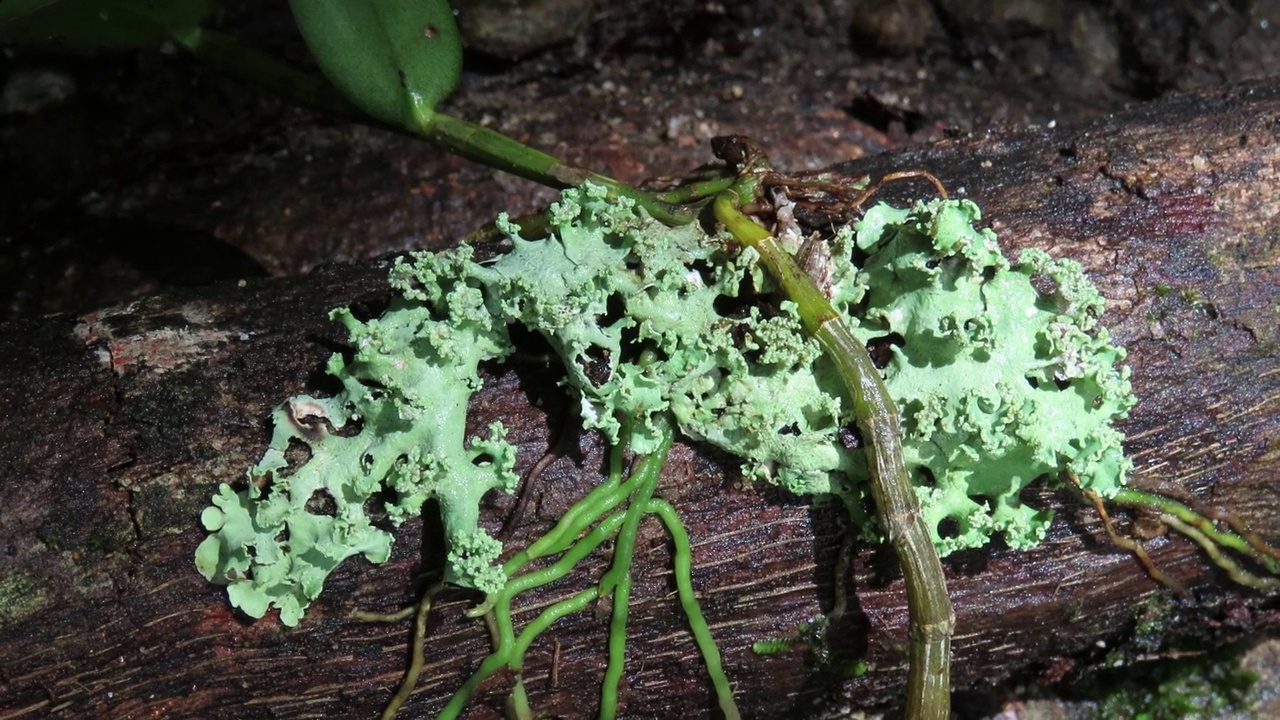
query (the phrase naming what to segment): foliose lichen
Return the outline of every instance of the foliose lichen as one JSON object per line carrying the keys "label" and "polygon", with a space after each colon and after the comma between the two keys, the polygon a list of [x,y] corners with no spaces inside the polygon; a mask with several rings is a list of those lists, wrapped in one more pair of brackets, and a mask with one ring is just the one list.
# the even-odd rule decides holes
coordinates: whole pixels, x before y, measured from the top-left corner
{"label": "foliose lichen", "polygon": [[[463,279],[470,262],[469,248],[452,253],[422,260],[417,270],[418,286],[397,272],[390,282],[400,295],[380,318],[361,321],[345,308],[330,314],[348,329],[351,355],[335,354],[328,363],[328,372],[341,381],[344,390],[329,399],[300,396],[288,400],[273,413],[273,437],[262,459],[248,471],[244,491],[223,484],[200,519],[210,534],[196,549],[196,566],[208,580],[227,584],[230,603],[255,619],[276,606],[285,625],[295,625],[337,564],[356,554],[378,564],[388,559],[392,535],[373,521],[377,515],[393,526],[420,512],[428,498],[439,501],[450,551],[446,580],[488,592],[501,588],[506,579],[494,565],[502,546],[478,527],[479,501],[491,489],[513,490],[518,478],[513,472],[514,448],[505,442],[502,424],[492,424],[485,439],[465,439],[467,403],[479,386],[478,366],[481,361],[504,357],[512,350],[504,324],[487,311],[482,293]],[[381,493],[392,498],[378,507],[374,497]],[[303,462],[289,462],[293,452],[307,456]]]}
{"label": "foliose lichen", "polygon": [[[240,492],[223,485],[202,520],[211,534],[197,551],[197,565],[210,580],[227,583],[233,604],[257,618],[273,604],[292,625],[339,561],[358,553],[375,562],[386,560],[391,536],[369,518],[380,511],[394,524],[418,512],[429,497],[439,500],[449,548],[447,581],[493,593],[506,579],[495,563],[502,547],[478,525],[478,502],[487,491],[513,489],[513,451],[496,424],[485,439],[465,438],[466,401],[479,386],[477,364],[512,352],[505,328],[516,322],[543,335],[562,360],[568,389],[577,396],[584,425],[617,442],[628,417],[632,451],[647,454],[660,443],[659,415],[670,413],[682,434],[739,456],[745,474],[807,495],[839,494],[856,510],[866,472],[862,450],[845,448],[854,422],[839,378],[800,324],[793,304],[768,300],[769,281],[756,264],[756,254],[692,225],[671,229],[597,187],[568,190],[550,213],[555,232],[545,240],[523,240],[506,218],[499,219],[513,250],[488,263],[473,262],[470,248],[414,254],[397,262],[390,277],[400,296],[380,318],[362,322],[343,309],[334,312],[350,333],[352,356],[335,355],[328,367],[345,389],[333,398],[295,397],[276,411],[273,442]],[[1114,423],[1132,404],[1122,352],[1097,324],[1103,301],[1075,263],[1028,250],[1014,266],[1005,261],[990,230],[977,230],[978,210],[971,202],[939,200],[902,210],[880,205],[834,239],[833,301],[850,316],[860,339],[891,348],[884,379],[903,410],[908,461],[941,553],[983,545],[998,531],[1017,549],[1041,540],[1050,514],[1022,506],[1018,494],[1036,479],[1072,472],[1084,486],[1106,495],[1119,487],[1127,467]],[[291,466],[285,454],[292,444],[309,450],[308,460]],[[947,518],[959,529],[942,537],[936,528]],[[393,497],[383,508],[370,507],[376,494]]]}
{"label": "foliose lichen", "polygon": [[888,344],[893,354],[884,370],[887,387],[902,409],[905,453],[921,495],[924,514],[935,532],[945,518],[955,521],[954,533],[935,538],[941,554],[984,545],[996,531],[1015,549],[1029,548],[1043,538],[1051,514],[1021,504],[1018,493],[1040,477],[1055,481],[1068,472],[1083,487],[1109,497],[1121,486],[1131,463],[1123,455],[1122,434],[1113,426],[1134,404],[1124,350],[1112,344],[1107,330],[1098,324],[1105,302],[1077,262],[1033,249],[1023,251],[1015,265],[1002,256],[992,230],[973,227],[981,217],[975,204],[961,200],[925,202],[907,210],[878,205],[855,227],[857,246],[870,254],[854,277],[838,290],[843,310],[860,310],[859,339]]}

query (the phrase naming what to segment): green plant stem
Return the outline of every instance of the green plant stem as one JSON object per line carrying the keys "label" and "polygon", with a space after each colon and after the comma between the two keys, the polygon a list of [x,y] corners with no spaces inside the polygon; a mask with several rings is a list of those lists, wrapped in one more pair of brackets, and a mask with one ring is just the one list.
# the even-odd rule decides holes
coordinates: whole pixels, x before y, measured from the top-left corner
{"label": "green plant stem", "polygon": [[557,620],[569,614],[582,610],[599,597],[597,586],[591,586],[580,591],[568,599],[559,601],[546,609],[527,625],[517,638],[512,650],[512,659],[509,664],[514,669],[519,670],[523,664],[523,656],[534,640]]}
{"label": "green plant stem", "polygon": [[[588,525],[616,506],[615,497],[620,494],[631,500],[627,509],[613,513],[599,522],[584,536],[575,542],[550,567],[512,577],[490,603],[495,649],[456,692],[438,717],[442,720],[454,720],[461,712],[478,685],[506,667],[516,672],[519,684],[524,655],[533,641],[559,618],[581,610],[610,590],[615,594],[609,644],[609,660],[602,692],[600,718],[615,718],[617,711],[617,688],[625,663],[626,627],[635,537],[644,514],[657,514],[673,539],[675,575],[678,595],[716,692],[719,705],[726,720],[738,720],[739,716],[721,658],[693,591],[691,571],[692,562],[690,540],[672,505],[652,497],[674,435],[673,427],[666,423],[660,448],[642,459],[627,481],[619,481],[622,454],[616,450],[611,456],[610,478],[600,487],[577,502],[565,516],[575,518],[560,530],[567,531],[571,526]],[[600,584],[583,590],[546,608],[516,636],[511,609],[513,599],[522,592],[559,580],[573,570],[577,564],[609,538],[617,535],[614,562]],[[509,700],[527,707],[523,686],[518,684]]]}
{"label": "green plant stem", "polygon": [[578,501],[566,512],[552,529],[504,563],[503,570],[508,577],[514,577],[522,567],[533,560],[563,551],[581,532],[624,499],[626,494],[617,492],[622,484],[623,443],[619,443],[611,452],[610,473],[606,480]]}
{"label": "green plant stem", "polygon": [[[554,582],[571,572],[578,563],[614,534],[624,519],[625,512],[617,512],[603,520],[584,537],[568,549],[561,558],[547,568],[510,579],[493,603],[493,613],[495,617],[496,639],[494,651],[483,660],[478,668],[454,694],[439,716],[439,720],[451,720],[459,715],[476,688],[487,679],[505,667],[518,668],[523,652],[516,654],[517,640],[512,619],[511,604],[515,596],[522,592]],[[551,607],[521,633],[521,639],[525,638],[528,628],[541,621]],[[557,604],[579,602],[581,598],[575,597]],[[599,590],[594,586],[588,589],[593,598]],[[528,636],[525,646],[536,636]],[[538,625],[544,629],[551,621]]]}
{"label": "green plant stem", "polygon": [[668,427],[663,433],[663,441],[658,450],[647,457],[638,467],[633,477],[636,482],[636,487],[631,499],[615,545],[614,561],[610,569],[600,581],[601,595],[606,595],[629,574],[634,552],[634,545],[640,521],[645,513],[645,506],[655,491],[662,465],[665,461],[673,436]]}
{"label": "green plant stem", "polygon": [[629,615],[629,601],[632,582],[631,568],[633,563],[635,542],[640,522],[652,497],[673,438],[673,432],[669,422],[663,421],[663,441],[658,451],[649,456],[640,464],[635,475],[639,485],[632,496],[616,540],[613,561],[609,570],[601,580],[599,591],[601,597],[613,592],[613,602],[608,645],[608,660],[601,691],[600,720],[612,720],[617,713],[618,688],[625,666],[626,629]]}
{"label": "green plant stem", "polygon": [[514,638],[514,634],[511,630],[510,611],[512,599],[521,593],[549,584],[566,576],[580,562],[604,542],[615,534],[625,516],[625,511],[620,511],[604,519],[585,536],[571,547],[554,563],[547,568],[523,574],[511,579],[498,595],[498,599],[495,605],[495,612],[498,616],[500,632],[500,645],[508,645]]}
{"label": "green plant stem", "polygon": [[616,584],[613,589],[612,612],[608,640],[608,656],[605,675],[602,681],[599,720],[613,720],[617,714],[619,685],[625,669],[627,628],[629,616],[629,603],[632,584],[632,575],[628,571]]}
{"label": "green plant stem", "polygon": [[719,708],[726,720],[738,720],[740,715],[733,697],[732,689],[724,672],[719,651],[704,617],[692,585],[692,552],[688,535],[673,506],[661,499],[652,499],[646,505],[646,510],[660,518],[672,539],[674,550],[673,564],[678,596],[696,643],[701,653],[716,694]]}
{"label": "green plant stem", "polygon": [[712,197],[730,188],[737,182],[738,178],[731,176],[725,176],[696,181],[669,191],[662,192],[657,195],[658,199],[667,203],[681,205],[688,204]]}
{"label": "green plant stem", "polygon": [[693,216],[674,207],[652,195],[601,174],[570,166],[560,159],[530,147],[491,129],[436,111],[417,133],[433,143],[469,160],[559,189],[578,186],[588,182],[603,186],[615,197],[629,198],[654,218],[667,224],[678,225],[692,222]]}
{"label": "green plant stem", "polygon": [[[618,533],[627,518],[644,508],[610,512],[620,503],[646,486],[655,484],[673,437],[672,431],[668,427],[661,449],[640,461],[634,474],[625,481],[621,481],[622,443],[611,453],[610,474],[606,481],[575,503],[552,530],[503,566],[510,579],[500,592],[490,599],[496,632],[495,649],[455,694],[439,717],[445,720],[456,717],[478,685],[504,667],[519,671],[523,663],[523,655],[534,639],[557,619],[582,608],[600,595],[599,586],[594,586],[547,608],[516,635],[512,614],[512,601],[521,593],[556,581],[566,576],[584,559],[604,542]],[[562,556],[548,567],[518,575],[519,570],[534,560],[562,552]],[[589,532],[578,540],[580,533],[594,523]]]}
{"label": "green plant stem", "polygon": [[513,689],[508,699],[508,714],[516,720],[534,720],[534,715],[528,703],[528,698],[525,689],[522,676],[517,675]]}
{"label": "green plant stem", "polygon": [[373,125],[417,136],[472,161],[559,189],[581,185],[587,181],[603,186],[615,197],[628,197],[659,221],[673,225],[686,224],[694,220],[694,215],[643,191],[604,175],[568,165],[563,160],[528,146],[493,130],[437,111],[429,115],[421,127],[396,127],[375,120],[350,103],[323,77],[304,72],[231,36],[210,29],[176,40],[197,59],[227,75],[262,88],[275,95],[342,120]]}
{"label": "green plant stem", "polygon": [[755,248],[768,272],[779,282],[787,296],[796,303],[802,323],[817,340],[845,383],[867,450],[871,490],[884,531],[901,564],[908,598],[910,644],[906,713],[908,720],[946,720],[950,714],[950,643],[955,621],[940,560],[923,517],[904,461],[899,413],[868,353],[817,286],[771,234],[737,210],[738,194],[731,191],[718,195],[713,206],[716,217],[740,243]]}

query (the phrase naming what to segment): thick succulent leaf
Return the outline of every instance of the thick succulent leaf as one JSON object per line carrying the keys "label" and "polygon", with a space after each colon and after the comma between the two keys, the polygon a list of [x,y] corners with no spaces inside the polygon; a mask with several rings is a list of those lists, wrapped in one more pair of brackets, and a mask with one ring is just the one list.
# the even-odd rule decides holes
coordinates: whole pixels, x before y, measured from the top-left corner
{"label": "thick succulent leaf", "polygon": [[455,89],[461,70],[461,43],[451,8],[446,0],[291,0],[290,4],[299,27],[321,70],[355,105],[379,120],[415,131],[425,127],[437,103]]}
{"label": "thick succulent leaf", "polygon": [[117,49],[154,46],[170,40],[192,47],[198,40],[201,24],[214,9],[213,0],[1,0],[0,5],[0,42],[17,45],[56,45],[78,50]]}

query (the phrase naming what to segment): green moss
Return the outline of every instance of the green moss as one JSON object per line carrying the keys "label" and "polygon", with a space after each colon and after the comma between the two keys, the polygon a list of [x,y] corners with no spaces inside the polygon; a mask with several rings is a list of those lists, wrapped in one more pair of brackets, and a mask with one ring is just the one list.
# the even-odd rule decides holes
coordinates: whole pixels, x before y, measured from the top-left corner
{"label": "green moss", "polygon": [[86,551],[103,555],[126,550],[134,546],[136,541],[132,527],[123,523],[113,522],[95,526],[85,539],[81,548]]}
{"label": "green moss", "polygon": [[[130,511],[137,536],[145,540],[184,532],[189,528],[191,512],[190,496],[185,493],[186,488],[179,487],[175,488],[174,484],[177,479],[175,475],[166,474],[141,485],[135,485],[129,488],[133,495]],[[175,502],[175,498],[183,498],[187,502]]]}
{"label": "green moss", "polygon": [[198,372],[198,368],[191,368],[170,371],[160,376],[154,385],[136,394],[125,404],[119,421],[137,435],[137,439],[149,461],[167,466],[179,464],[197,452],[202,443],[197,426],[191,419],[202,417],[212,402],[213,388]]}
{"label": "green moss", "polygon": [[1135,607],[1135,622],[1133,640],[1133,645],[1139,652],[1150,653],[1158,651],[1164,643],[1166,626],[1173,610],[1173,599],[1168,591],[1153,593]]}
{"label": "green moss", "polygon": [[1232,647],[1182,659],[1164,659],[1133,664],[1101,672],[1078,683],[1073,690],[1081,697],[1099,697],[1088,716],[1102,720],[1117,718],[1132,718],[1136,720],[1212,720],[1230,712],[1246,712],[1256,700],[1256,673],[1239,668],[1240,647]]}
{"label": "green moss", "polygon": [[1187,304],[1194,306],[1198,306],[1204,303],[1205,299],[1202,293],[1195,288],[1189,287],[1185,287],[1180,291],[1180,296]]}
{"label": "green moss", "polygon": [[17,622],[37,610],[43,605],[46,595],[43,584],[39,579],[21,572],[11,572],[0,577],[0,621],[6,623]]}
{"label": "green moss", "polygon": [[825,616],[819,616],[812,622],[799,624],[790,636],[764,639],[752,643],[752,652],[758,655],[777,655],[799,650],[807,650],[806,663],[807,671],[814,678],[824,678],[831,681],[843,680],[861,676],[870,670],[870,666],[866,661],[847,658],[832,649],[829,636],[830,620]]}
{"label": "green moss", "polygon": [[843,679],[850,679],[860,677],[870,671],[871,665],[864,661],[852,661],[842,665],[840,674]]}
{"label": "green moss", "polygon": [[794,648],[798,641],[796,638],[771,638],[753,642],[751,646],[752,652],[757,655],[774,655],[788,652]]}
{"label": "green moss", "polygon": [[1083,618],[1084,614],[1084,604],[1082,600],[1073,600],[1068,603],[1064,609],[1064,618],[1067,624],[1072,624]]}

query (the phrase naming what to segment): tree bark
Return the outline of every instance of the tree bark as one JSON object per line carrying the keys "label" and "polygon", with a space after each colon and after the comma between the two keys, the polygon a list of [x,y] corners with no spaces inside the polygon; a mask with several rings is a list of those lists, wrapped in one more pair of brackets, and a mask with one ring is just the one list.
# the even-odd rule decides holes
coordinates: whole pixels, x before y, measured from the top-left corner
{"label": "tree bark", "polygon": [[[230,610],[222,588],[204,582],[192,565],[200,512],[219,482],[236,482],[266,446],[269,409],[293,393],[324,391],[323,361],[344,339],[326,311],[352,302],[375,310],[386,298],[385,261],[323,268],[305,277],[222,285],[139,300],[77,317],[57,316],[0,325],[0,489],[0,717],[371,717],[384,704],[406,665],[407,626],[361,623],[346,617],[355,608],[389,611],[414,601],[426,564],[421,521],[402,527],[390,563],[349,562],[335,573],[299,628],[286,629],[271,617],[249,623]],[[917,167],[936,173],[953,193],[976,199],[1010,255],[1032,245],[1080,261],[1110,301],[1104,322],[1128,353],[1139,404],[1123,427],[1136,469],[1132,482],[1230,509],[1268,538],[1280,537],[1280,215],[1275,179],[1280,175],[1280,87],[1256,85],[1165,99],[1085,126],[955,138],[910,152],[861,160],[839,168],[854,175]],[[837,659],[869,662],[868,673],[845,681],[810,671],[803,652],[757,657],[752,641],[785,636],[830,607],[840,529],[836,512],[741,482],[732,459],[687,443],[674,448],[658,493],[676,503],[694,541],[694,580],[746,717],[804,715],[818,705],[893,703],[905,682],[906,607],[900,577],[883,548],[858,547],[845,583],[851,610],[829,634]],[[1222,642],[1277,628],[1275,602],[1231,585],[1194,544],[1166,534],[1146,543],[1160,570],[1195,590],[1196,600],[1171,600],[1129,553],[1111,546],[1093,510],[1064,493],[1038,491],[1026,501],[1056,509],[1054,528],[1042,546],[1021,554],[998,548],[952,556],[944,562],[958,618],[953,675],[957,689],[980,688],[1007,678],[1052,679],[1091,665],[1132,639],[1136,620],[1166,612],[1165,643]],[[627,717],[703,717],[712,713],[711,690],[674,598],[669,553],[660,530],[646,523],[639,540],[623,712]],[[534,708],[557,717],[590,717],[596,705],[608,618],[591,611],[561,620],[528,654],[525,681]],[[566,414],[545,364],[526,358],[495,370],[472,404],[476,429],[501,416],[526,471],[555,443]],[[423,677],[403,717],[432,716],[489,649],[483,626],[461,615],[473,598],[454,596],[434,609]],[[577,436],[535,484],[509,542],[523,543],[543,532],[577,495],[600,479],[604,449],[597,437]],[[508,686],[501,680],[487,684],[471,704],[471,718],[499,717]],[[571,590],[556,585],[523,601],[517,622]],[[494,530],[513,512],[514,498],[500,497],[485,511]],[[570,580],[577,586],[594,582],[609,559],[597,556]],[[885,191],[902,199],[917,189],[898,185]]]}

